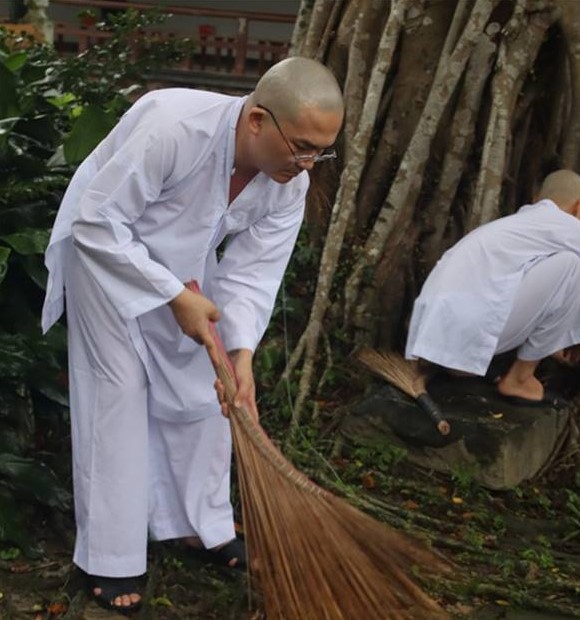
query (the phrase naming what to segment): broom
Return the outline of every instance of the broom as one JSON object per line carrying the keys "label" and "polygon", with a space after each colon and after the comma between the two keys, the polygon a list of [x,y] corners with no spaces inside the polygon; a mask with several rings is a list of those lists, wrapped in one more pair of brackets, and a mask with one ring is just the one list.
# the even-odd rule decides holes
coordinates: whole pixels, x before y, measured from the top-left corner
{"label": "broom", "polygon": [[[450,570],[447,562],[408,537],[385,526],[315,484],[291,465],[274,445],[246,406],[235,407],[233,403],[237,388],[234,369],[214,325],[210,324],[219,352],[219,363],[213,368],[224,387],[229,410],[237,461],[250,574],[254,585],[261,594],[264,609],[268,620],[440,620],[449,618],[447,614],[409,578],[408,573],[414,564],[432,572]],[[193,292],[200,292],[196,282],[187,284]]]}
{"label": "broom", "polygon": [[372,372],[380,376],[409,396],[416,400],[419,406],[426,412],[436,425],[439,432],[443,435],[448,435],[450,431],[450,425],[444,418],[438,406],[427,393],[425,377],[419,370],[417,363],[409,361],[394,352],[378,352],[366,345],[356,351],[355,356],[362,365]]}

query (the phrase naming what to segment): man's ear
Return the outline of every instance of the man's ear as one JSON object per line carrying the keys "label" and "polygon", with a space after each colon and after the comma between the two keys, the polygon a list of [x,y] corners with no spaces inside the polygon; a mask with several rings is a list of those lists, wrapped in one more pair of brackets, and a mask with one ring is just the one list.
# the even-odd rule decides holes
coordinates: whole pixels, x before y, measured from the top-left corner
{"label": "man's ear", "polygon": [[260,108],[256,107],[252,107],[249,112],[248,117],[248,127],[250,132],[254,135],[258,135],[261,131],[265,115],[265,111]]}
{"label": "man's ear", "polygon": [[566,212],[574,217],[580,219],[580,199],[578,199],[570,204],[568,208],[565,209]]}

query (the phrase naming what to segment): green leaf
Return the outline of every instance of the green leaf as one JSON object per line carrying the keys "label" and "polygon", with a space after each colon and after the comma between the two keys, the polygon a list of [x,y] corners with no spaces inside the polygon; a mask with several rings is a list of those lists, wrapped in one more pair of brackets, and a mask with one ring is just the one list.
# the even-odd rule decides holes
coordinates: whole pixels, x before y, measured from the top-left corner
{"label": "green leaf", "polygon": [[19,51],[21,52],[16,52],[10,55],[4,60],[4,64],[9,70],[13,72],[17,72],[26,62],[28,58],[28,54],[24,51]]}
{"label": "green leaf", "polygon": [[45,229],[35,229],[27,228],[20,232],[9,235],[1,235],[0,239],[12,247],[16,253],[23,255],[43,254],[49,241],[50,231]]}
{"label": "green leaf", "polygon": [[7,272],[8,268],[8,260],[11,253],[11,249],[4,247],[0,247],[0,284],[5,276]]}
{"label": "green leaf", "polygon": [[55,90],[45,93],[46,100],[54,106],[60,109],[65,108],[74,102],[78,98],[72,93],[56,94]]}
{"label": "green leaf", "polygon": [[18,117],[10,117],[4,118],[0,120],[0,136],[2,136],[9,133],[16,124],[22,118],[17,116]]}
{"label": "green leaf", "polygon": [[4,477],[10,487],[17,490],[19,495],[29,496],[46,505],[61,509],[68,508],[71,498],[69,492],[61,486],[54,472],[45,464],[30,458],[25,458],[7,453],[0,453],[0,476]]}
{"label": "green leaf", "polygon": [[45,381],[42,383],[35,381],[33,377],[33,382],[32,387],[46,398],[54,402],[63,407],[70,407],[67,390],[60,388],[56,385],[54,381]]}
{"label": "green leaf", "polygon": [[16,502],[11,493],[6,489],[0,487],[0,541],[15,543],[24,549],[30,546],[30,540],[27,534],[25,525],[26,521],[25,516],[21,508]]}
{"label": "green leaf", "polygon": [[26,436],[28,443],[34,431],[34,420],[29,392],[19,382],[7,381],[0,381],[0,425],[3,427],[9,427],[15,429],[19,429],[22,434]]}
{"label": "green leaf", "polygon": [[11,335],[0,332],[0,377],[9,378],[20,378],[28,372],[33,363],[32,355],[25,343],[23,335]]}
{"label": "green leaf", "polygon": [[4,549],[0,551],[0,559],[7,561],[11,561],[17,559],[21,555],[21,551],[17,548],[12,547],[10,548]]}
{"label": "green leaf", "polygon": [[0,119],[18,116],[20,115],[20,111],[17,87],[17,80],[15,75],[4,64],[0,64]]}
{"label": "green leaf", "polygon": [[20,261],[21,266],[34,283],[42,290],[45,291],[48,277],[48,273],[42,261],[39,256],[34,256],[23,256]]}
{"label": "green leaf", "polygon": [[64,142],[64,151],[67,162],[72,163],[81,162],[98,144],[111,130],[115,124],[116,120],[114,116],[95,105],[88,105],[77,118],[74,124],[70,134]]}
{"label": "green leaf", "polygon": [[0,453],[5,452],[9,450],[14,453],[23,454],[29,447],[30,438],[22,435],[17,429],[11,428],[0,427]]}

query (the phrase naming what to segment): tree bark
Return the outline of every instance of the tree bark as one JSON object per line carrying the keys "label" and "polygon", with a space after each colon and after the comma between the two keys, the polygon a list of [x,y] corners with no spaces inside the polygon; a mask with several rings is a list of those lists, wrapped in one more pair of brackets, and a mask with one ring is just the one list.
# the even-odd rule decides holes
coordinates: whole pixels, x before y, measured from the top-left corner
{"label": "tree bark", "polygon": [[324,63],[327,55],[330,40],[335,36],[337,26],[340,21],[340,17],[344,6],[344,0],[335,0],[320,42],[318,48],[315,58],[318,61]]}
{"label": "tree bark", "polygon": [[295,24],[292,36],[290,47],[289,56],[299,56],[301,48],[307,34],[315,0],[301,0],[301,2]]}
{"label": "tree bark", "polygon": [[[429,156],[431,143],[445,109],[451,98],[479,37],[487,22],[496,3],[492,0],[478,0],[473,8],[469,21],[452,53],[447,57],[442,57],[424,110],[388,195],[362,253],[355,265],[345,287],[345,316],[348,321],[358,300],[363,273],[366,269],[375,267],[382,255],[387,241],[392,234],[390,247],[397,247],[392,241],[401,238],[405,235],[413,213],[413,208],[421,186],[422,175]],[[360,303],[356,309],[357,318],[354,324],[362,326],[365,318],[367,304]],[[394,260],[395,251],[389,255]],[[397,262],[393,260],[391,264],[395,266]]]}
{"label": "tree bark", "polygon": [[381,134],[378,143],[373,147],[370,161],[362,178],[357,200],[357,229],[362,232],[369,224],[370,219],[384,201],[401,158],[407,147],[424,108],[453,14],[453,2],[432,2],[427,4],[419,17],[414,16],[412,25],[407,23],[402,37],[397,70],[389,90],[388,96],[391,103],[386,121],[375,130]]}
{"label": "tree bark", "polygon": [[572,90],[572,104],[571,125],[568,129],[563,149],[563,167],[575,170],[580,166],[580,12],[577,3],[566,0],[555,0],[561,16],[560,22],[567,44],[568,49]]}
{"label": "tree bark", "polygon": [[334,0],[315,0],[310,17],[308,27],[303,44],[296,55],[314,58],[316,54],[327,23],[333,10]]}
{"label": "tree bark", "polygon": [[341,184],[336,198],[321,260],[317,286],[308,325],[289,361],[285,374],[288,375],[296,365],[305,351],[305,357],[298,392],[292,419],[292,428],[297,429],[305,399],[310,390],[314,369],[316,355],[323,319],[326,312],[331,287],[338,262],[346,229],[354,208],[356,193],[366,158],[366,154],[386,77],[399,37],[406,13],[415,0],[396,0],[393,4],[380,41],[357,131],[352,141],[351,156],[346,162],[341,178]]}
{"label": "tree bark", "polygon": [[553,22],[555,15],[551,12],[534,13],[528,20],[524,12],[519,12],[512,21],[518,20],[514,25],[518,32],[513,39],[502,42],[499,53],[501,61],[498,72],[493,80],[492,91],[492,109],[485,142],[480,173],[468,228],[470,229],[494,219],[499,213],[499,206],[509,137],[514,107],[524,80],[530,72],[547,29]]}
{"label": "tree bark", "polygon": [[[378,325],[386,342],[402,345],[411,302],[426,274],[441,253],[473,225],[515,210],[522,197],[530,198],[546,172],[565,165],[577,170],[580,162],[580,12],[568,0],[402,0],[383,0],[383,6],[392,6],[386,24],[381,24],[380,2],[373,0],[343,0],[340,10],[334,4],[334,22],[325,28],[319,46],[310,48],[333,69],[346,94],[347,116],[339,160],[316,171],[329,183],[334,200],[323,249],[315,294],[307,324],[284,372],[287,378],[300,364],[302,370],[292,425],[296,427],[312,385],[324,389],[324,381],[316,381],[324,364],[317,354],[323,334],[328,335],[326,361],[340,359],[336,351],[330,350],[333,330],[340,329],[351,344],[358,338],[368,338],[370,329]],[[555,5],[561,6],[560,26],[553,27]],[[318,0],[312,10],[320,13],[330,5]],[[304,36],[313,40],[314,24]]]}
{"label": "tree bark", "polygon": [[465,168],[466,161],[475,141],[475,127],[479,113],[483,91],[489,77],[497,47],[492,39],[497,33],[499,24],[490,24],[478,43],[469,62],[462,90],[450,131],[449,146],[446,152],[439,181],[433,197],[424,214],[425,226],[430,232],[423,241],[422,266],[424,273],[430,271],[442,252],[442,245],[452,205],[454,201],[459,183]]}

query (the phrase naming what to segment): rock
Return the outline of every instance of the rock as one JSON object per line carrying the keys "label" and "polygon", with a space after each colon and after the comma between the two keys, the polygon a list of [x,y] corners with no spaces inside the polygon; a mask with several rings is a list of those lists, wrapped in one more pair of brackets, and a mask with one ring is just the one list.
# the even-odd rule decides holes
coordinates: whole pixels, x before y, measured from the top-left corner
{"label": "rock", "polygon": [[574,616],[565,616],[536,611],[511,609],[501,606],[489,606],[479,610],[475,615],[469,616],[474,620],[572,620]]}
{"label": "rock", "polygon": [[439,377],[437,381],[429,385],[429,393],[440,406],[451,426],[451,433],[447,436],[440,435],[431,421],[415,402],[391,386],[385,385],[351,408],[343,421],[341,431],[346,438],[363,444],[377,446],[394,444],[407,449],[409,461],[424,467],[447,473],[461,469],[469,471],[475,480],[485,487],[498,490],[513,488],[522,482],[533,478],[549,460],[565,433],[573,406],[558,409],[547,407],[520,407],[511,405],[501,398],[494,387],[481,379],[455,379]]}

